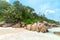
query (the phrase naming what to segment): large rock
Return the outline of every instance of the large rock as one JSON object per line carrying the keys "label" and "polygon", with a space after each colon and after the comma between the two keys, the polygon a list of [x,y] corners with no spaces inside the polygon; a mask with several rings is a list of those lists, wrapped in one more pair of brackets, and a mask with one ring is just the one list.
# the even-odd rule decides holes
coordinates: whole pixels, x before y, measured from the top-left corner
{"label": "large rock", "polygon": [[40,32],[44,32],[42,33],[48,32],[47,28],[46,27],[43,23],[33,23],[35,24],[30,24],[26,26],[28,27],[24,27],[28,30]]}
{"label": "large rock", "polygon": [[5,23],[5,21],[1,22],[0,23],[0,27],[2,27]]}
{"label": "large rock", "polygon": [[11,27],[15,28],[20,28],[20,23],[16,23],[16,24]]}
{"label": "large rock", "polygon": [[45,25],[43,24],[42,24],[39,26],[40,32],[47,32],[48,31]]}
{"label": "large rock", "polygon": [[12,27],[12,24],[10,23],[6,23],[2,26],[5,27]]}
{"label": "large rock", "polygon": [[37,24],[35,23],[33,24],[32,25],[31,30],[34,31],[36,31]]}
{"label": "large rock", "polygon": [[48,27],[47,25],[48,28],[57,27],[57,25],[55,24],[48,23]]}
{"label": "large rock", "polygon": [[60,35],[60,32],[54,32],[54,34]]}
{"label": "large rock", "polygon": [[26,26],[27,31],[28,30],[31,30],[32,25],[30,24]]}
{"label": "large rock", "polygon": [[47,32],[47,30],[46,26],[42,23],[38,25],[37,24],[37,28],[36,31],[39,32]]}
{"label": "large rock", "polygon": [[53,27],[54,27],[58,26],[55,24],[50,25]]}
{"label": "large rock", "polygon": [[37,22],[39,23],[36,23],[35,27],[36,25],[36,31],[39,32],[40,32],[40,27],[41,23]]}

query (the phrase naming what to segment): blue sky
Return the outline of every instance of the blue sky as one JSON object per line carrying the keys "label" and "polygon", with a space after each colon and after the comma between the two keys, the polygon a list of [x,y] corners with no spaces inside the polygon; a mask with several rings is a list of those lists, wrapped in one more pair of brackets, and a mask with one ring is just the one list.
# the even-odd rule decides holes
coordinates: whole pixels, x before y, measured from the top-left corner
{"label": "blue sky", "polygon": [[[24,5],[29,6],[35,9],[36,14],[37,13],[41,12],[39,13],[44,13],[45,14],[47,18],[52,19],[58,21],[60,21],[60,0],[18,0]],[[6,0],[7,2],[12,3],[13,3],[14,0]]]}

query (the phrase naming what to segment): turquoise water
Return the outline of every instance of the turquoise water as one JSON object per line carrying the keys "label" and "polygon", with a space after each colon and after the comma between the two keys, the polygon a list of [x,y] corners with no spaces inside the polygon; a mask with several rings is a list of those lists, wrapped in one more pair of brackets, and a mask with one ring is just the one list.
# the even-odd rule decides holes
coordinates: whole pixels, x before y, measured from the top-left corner
{"label": "turquoise water", "polygon": [[55,32],[60,32],[60,27],[55,27],[48,29],[50,33],[51,31],[52,33]]}

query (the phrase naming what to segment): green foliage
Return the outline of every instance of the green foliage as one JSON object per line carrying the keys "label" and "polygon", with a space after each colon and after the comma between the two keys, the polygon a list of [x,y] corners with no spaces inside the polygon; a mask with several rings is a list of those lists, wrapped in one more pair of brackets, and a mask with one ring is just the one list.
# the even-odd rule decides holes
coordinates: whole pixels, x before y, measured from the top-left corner
{"label": "green foliage", "polygon": [[4,1],[2,1],[0,0],[0,10],[3,9],[7,9],[10,5],[8,2]]}
{"label": "green foliage", "polygon": [[31,24],[35,22],[33,19],[26,19],[22,20],[22,21],[27,24]]}
{"label": "green foliage", "polygon": [[4,1],[0,1],[0,17],[1,15],[0,20],[1,22],[3,20],[10,23],[21,22],[23,22],[27,24],[33,23],[37,21],[42,21],[40,22],[46,21],[50,23],[59,23],[55,21],[50,19],[47,19],[44,14],[42,15],[38,15],[38,14],[34,12],[34,9],[28,6],[26,6],[22,5],[19,1],[15,1],[12,5]]}
{"label": "green foliage", "polygon": [[4,21],[3,15],[5,14],[1,13],[4,11],[2,10],[6,10],[9,6],[11,6],[8,2],[0,0],[0,21]]}
{"label": "green foliage", "polygon": [[3,18],[3,17],[0,16],[0,22],[5,20]]}

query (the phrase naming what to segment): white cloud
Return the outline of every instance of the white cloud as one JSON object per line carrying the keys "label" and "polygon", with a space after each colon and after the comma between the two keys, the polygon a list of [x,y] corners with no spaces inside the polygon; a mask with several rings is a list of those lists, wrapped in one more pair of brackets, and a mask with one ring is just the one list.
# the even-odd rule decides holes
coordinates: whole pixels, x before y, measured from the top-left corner
{"label": "white cloud", "polygon": [[9,0],[5,0],[8,2],[9,2]]}
{"label": "white cloud", "polygon": [[55,9],[55,11],[60,12],[60,8],[58,9],[59,8]]}
{"label": "white cloud", "polygon": [[48,3],[40,5],[40,11],[45,14],[50,13],[48,14],[52,14],[56,12],[56,10],[51,8],[51,5]]}
{"label": "white cloud", "polygon": [[50,13],[55,13],[55,10],[47,10],[46,9],[45,14]]}
{"label": "white cloud", "polygon": [[48,10],[50,7],[50,5],[48,4],[44,4],[40,5],[40,10],[39,8],[40,12],[45,13],[47,9]]}

